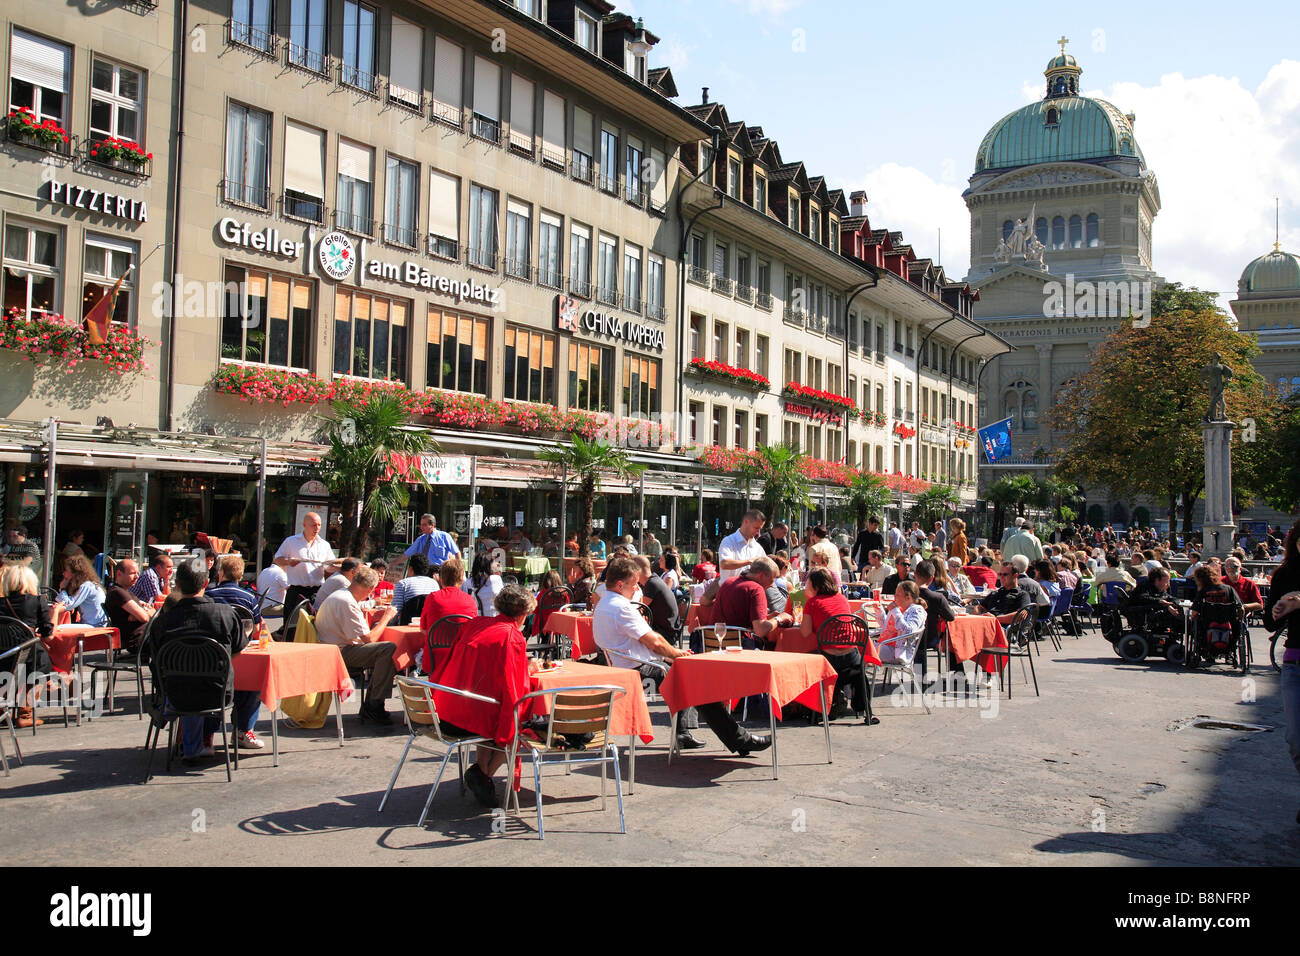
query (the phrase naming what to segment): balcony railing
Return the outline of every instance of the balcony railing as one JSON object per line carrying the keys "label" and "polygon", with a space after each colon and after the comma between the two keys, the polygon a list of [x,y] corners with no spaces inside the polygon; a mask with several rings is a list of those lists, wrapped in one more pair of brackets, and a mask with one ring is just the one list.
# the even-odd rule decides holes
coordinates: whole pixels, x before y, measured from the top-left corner
{"label": "balcony railing", "polygon": [[756,299],[756,304],[758,308],[763,309],[767,311],[771,311],[773,307],[773,300],[771,294],[765,291],[758,291]]}
{"label": "balcony railing", "polygon": [[566,166],[566,157],[563,148],[558,149],[547,144],[543,143],[541,150],[541,161],[544,166],[560,171],[564,171]]}
{"label": "balcony railing", "polygon": [[385,223],[382,228],[382,239],[386,243],[412,249],[418,248],[420,233],[413,228]]}
{"label": "balcony railing", "polygon": [[472,115],[471,128],[471,135],[475,138],[485,141],[497,146],[501,146],[501,128],[499,122],[476,113]]}
{"label": "balcony railing", "polygon": [[432,104],[431,119],[436,122],[453,127],[459,130],[463,128],[464,112],[461,107],[445,103],[435,99]]}
{"label": "balcony railing", "polygon": [[629,204],[640,207],[644,204],[645,194],[638,183],[634,181],[625,185],[624,192],[624,198]]}
{"label": "balcony railing", "polygon": [[619,305],[619,294],[616,286],[611,288],[602,288],[597,291],[597,299],[600,303],[613,306]]}
{"label": "balcony railing", "polygon": [[735,296],[737,300],[752,304],[754,297],[755,290],[749,285],[737,283],[735,291]]}
{"label": "balcony railing", "polygon": [[622,306],[623,310],[640,315],[642,306],[639,294],[633,293],[631,294],[624,294],[622,297]]}
{"label": "balcony railing", "polygon": [[662,218],[667,216],[667,203],[656,203],[652,198],[647,204],[647,211],[652,215]]}
{"label": "balcony railing", "polygon": [[274,33],[260,29],[249,24],[231,19],[225,22],[226,41],[230,45],[240,47],[268,58],[276,58],[278,49],[278,38]]}
{"label": "balcony railing", "polygon": [[453,260],[457,260],[459,256],[459,244],[453,239],[430,234],[427,238],[427,251],[429,255],[439,258]]}
{"label": "balcony railing", "polygon": [[808,316],[806,311],[800,308],[794,307],[787,304],[783,310],[783,319],[788,322],[802,326],[806,323]]}
{"label": "balcony railing", "polygon": [[321,51],[317,51],[301,45],[290,42],[286,44],[286,65],[290,68],[304,71],[320,77],[328,77],[330,73],[330,61],[328,55]]}
{"label": "balcony railing", "polygon": [[550,288],[561,289],[563,281],[563,276],[560,271],[554,270],[539,266],[537,276],[537,280],[539,285]]}
{"label": "balcony railing", "polygon": [[571,166],[571,175],[574,180],[590,185],[594,185],[594,172],[591,157],[574,151]]}
{"label": "balcony railing", "polygon": [[706,267],[697,265],[689,265],[688,268],[687,278],[690,282],[707,287],[709,286],[711,273]]}
{"label": "balcony railing", "polygon": [[599,177],[598,184],[601,191],[615,195],[619,194],[619,181],[617,175],[611,176],[602,173]]}
{"label": "balcony railing", "polygon": [[471,246],[466,253],[466,264],[472,267],[497,273],[500,267],[500,258],[492,251],[478,248]]}
{"label": "balcony railing", "polygon": [[726,276],[715,274],[712,277],[712,287],[714,291],[724,295],[730,296],[734,294],[734,280]]}
{"label": "balcony railing", "polygon": [[505,276],[515,278],[527,281],[531,279],[532,268],[529,260],[522,258],[516,258],[507,256],[505,260]]}
{"label": "balcony railing", "polygon": [[666,318],[665,310],[662,305],[649,304],[645,313],[647,318],[659,322],[664,322]]}
{"label": "balcony railing", "polygon": [[378,97],[378,83],[375,75],[342,61],[339,65],[338,80],[340,85],[356,90],[372,97]]}
{"label": "balcony railing", "polygon": [[902,344],[898,342],[894,342],[893,348],[896,353],[902,354],[903,350]]}
{"label": "balcony railing", "polygon": [[375,219],[337,208],[334,213],[335,228],[363,237],[373,237],[375,233]]}
{"label": "balcony railing", "polygon": [[905,353],[906,357],[910,358],[915,356],[915,349],[911,346],[906,346]]}
{"label": "balcony railing", "polygon": [[570,294],[581,298],[588,299],[592,298],[592,286],[589,279],[575,276],[571,276],[568,282]]}
{"label": "balcony railing", "polygon": [[241,182],[237,180],[224,179],[219,186],[219,191],[222,202],[260,210],[269,210],[271,206],[271,194],[269,188]]}
{"label": "balcony railing", "polygon": [[288,218],[312,223],[323,224],[325,220],[325,207],[321,198],[295,194],[291,191],[287,191],[280,196],[280,215],[284,218]]}
{"label": "balcony railing", "polygon": [[525,135],[512,129],[509,134],[509,147],[511,151],[517,154],[525,156],[531,159],[535,157],[535,143],[532,136]]}
{"label": "balcony railing", "polygon": [[388,81],[386,81],[386,98],[388,103],[399,108],[423,115],[424,101],[422,94],[418,91],[411,90]]}
{"label": "balcony railing", "polygon": [[895,419],[902,420],[904,413],[904,409],[900,406],[895,406],[893,410],[893,416]]}

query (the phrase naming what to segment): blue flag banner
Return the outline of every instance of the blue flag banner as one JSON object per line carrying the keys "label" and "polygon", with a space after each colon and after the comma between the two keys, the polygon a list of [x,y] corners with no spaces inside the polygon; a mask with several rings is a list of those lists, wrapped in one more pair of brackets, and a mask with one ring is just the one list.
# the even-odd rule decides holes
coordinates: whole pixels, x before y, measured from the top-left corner
{"label": "blue flag banner", "polygon": [[1010,457],[1012,453],[1011,436],[1011,418],[1007,418],[979,429],[979,438],[988,462],[993,463],[1003,458]]}

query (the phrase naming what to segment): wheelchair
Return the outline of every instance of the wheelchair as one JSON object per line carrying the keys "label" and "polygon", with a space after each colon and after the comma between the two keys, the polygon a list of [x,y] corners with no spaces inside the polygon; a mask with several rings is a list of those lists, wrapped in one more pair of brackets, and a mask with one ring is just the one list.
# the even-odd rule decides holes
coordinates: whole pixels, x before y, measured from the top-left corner
{"label": "wheelchair", "polygon": [[1205,602],[1201,604],[1194,627],[1188,659],[1188,667],[1209,666],[1220,663],[1239,669],[1242,674],[1248,673],[1253,657],[1242,607],[1238,604]]}
{"label": "wheelchair", "polygon": [[1170,626],[1167,615],[1163,610],[1149,607],[1143,603],[1130,600],[1125,592],[1120,591],[1120,603],[1107,606],[1101,612],[1101,627],[1103,636],[1110,642],[1119,656],[1128,663],[1140,663],[1152,654],[1162,656],[1169,664],[1184,665],[1188,660],[1187,620],[1184,615],[1181,627]]}

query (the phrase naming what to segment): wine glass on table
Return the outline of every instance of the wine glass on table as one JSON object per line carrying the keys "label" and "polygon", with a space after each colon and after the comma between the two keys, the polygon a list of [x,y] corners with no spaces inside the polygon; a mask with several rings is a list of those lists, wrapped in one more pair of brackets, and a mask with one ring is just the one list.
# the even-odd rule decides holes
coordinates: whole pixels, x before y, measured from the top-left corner
{"label": "wine glass on table", "polygon": [[725,620],[716,620],[713,625],[715,638],[718,640],[720,647],[725,647],[725,640],[727,632],[727,625]]}

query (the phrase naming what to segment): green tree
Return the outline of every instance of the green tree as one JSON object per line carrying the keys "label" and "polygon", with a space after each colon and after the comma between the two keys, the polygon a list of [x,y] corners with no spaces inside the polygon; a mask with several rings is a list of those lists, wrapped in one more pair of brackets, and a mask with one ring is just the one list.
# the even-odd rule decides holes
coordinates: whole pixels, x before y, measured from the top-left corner
{"label": "green tree", "polygon": [[[1178,288],[1162,293],[1168,301],[1156,300],[1149,325],[1126,325],[1098,345],[1089,372],[1065,385],[1046,417],[1058,447],[1057,476],[1109,489],[1112,495],[1125,498],[1148,495],[1167,503],[1171,530],[1175,527],[1179,497],[1184,501],[1183,534],[1190,534],[1192,507],[1204,486],[1204,447],[1201,425],[1208,406],[1208,392],[1202,373],[1216,352],[1234,373],[1224,392],[1230,416],[1263,418],[1274,403],[1265,384],[1249,361],[1259,351],[1252,336],[1238,334],[1218,307],[1162,311],[1186,303],[1206,305],[1208,293]],[[1233,445],[1233,461],[1239,479],[1233,482],[1248,494],[1254,469],[1248,467],[1251,450],[1239,441]]]}
{"label": "green tree", "polygon": [[909,516],[911,520],[919,521],[923,530],[927,531],[932,528],[935,522],[943,519],[953,513],[960,500],[956,491],[951,486],[936,484],[917,494]]}
{"label": "green tree", "polygon": [[1213,292],[1205,292],[1194,287],[1184,288],[1180,282],[1164,283],[1153,291],[1151,299],[1151,313],[1153,317],[1165,316],[1177,312],[1215,312],[1222,313],[1217,304],[1217,294]]}
{"label": "green tree", "polygon": [[1008,507],[1014,507],[1018,514],[1022,514],[1026,504],[1034,499],[1039,493],[1037,484],[1029,474],[1019,474],[1000,478],[989,487],[986,497],[994,506],[993,524],[990,536],[991,542],[1000,542],[1005,525],[1005,512]]}
{"label": "green tree", "polygon": [[1072,505],[1079,500],[1078,486],[1072,481],[1050,474],[1039,484],[1040,492],[1039,502],[1042,507],[1050,508],[1056,521],[1062,524],[1073,523],[1079,515]]}
{"label": "green tree", "polygon": [[865,528],[869,517],[880,514],[892,498],[892,494],[882,477],[868,472],[857,472],[847,490],[847,505],[852,511],[856,520],[856,526],[859,530]]}
{"label": "green tree", "polygon": [[747,480],[762,481],[764,510],[770,522],[788,515],[787,520],[796,520],[801,509],[813,507],[811,495],[812,484],[805,471],[806,456],[797,450],[785,444],[774,446],[761,446],[757,448],[750,462],[742,473]]}
{"label": "green tree", "polygon": [[1300,413],[1300,390],[1278,403],[1272,413],[1257,423],[1256,441],[1248,447],[1254,455],[1255,478],[1253,483],[1260,497],[1277,510],[1293,514],[1300,511]]}
{"label": "green tree", "polygon": [[425,488],[427,484],[417,465],[403,478],[392,474],[394,456],[414,457],[438,451],[437,447],[427,433],[409,425],[407,411],[400,398],[390,394],[376,393],[363,400],[339,399],[331,405],[335,417],[325,425],[325,437],[330,449],[320,468],[321,479],[340,500],[343,519],[339,547],[342,555],[361,555],[372,527],[392,521],[398,512],[406,508],[410,498],[409,483],[413,481]]}
{"label": "green tree", "polygon": [[570,444],[539,452],[539,458],[567,469],[567,481],[579,497],[579,555],[589,556],[595,498],[603,479],[610,478],[625,482],[631,481],[645,470],[645,465],[633,464],[627,451],[600,440],[587,441],[575,433]]}

